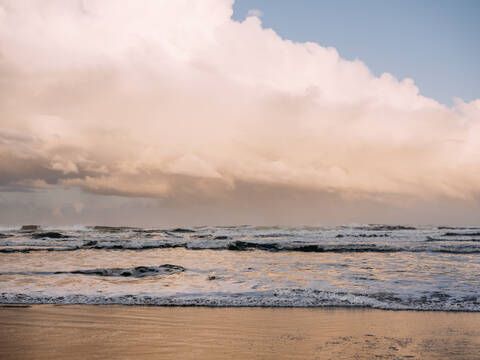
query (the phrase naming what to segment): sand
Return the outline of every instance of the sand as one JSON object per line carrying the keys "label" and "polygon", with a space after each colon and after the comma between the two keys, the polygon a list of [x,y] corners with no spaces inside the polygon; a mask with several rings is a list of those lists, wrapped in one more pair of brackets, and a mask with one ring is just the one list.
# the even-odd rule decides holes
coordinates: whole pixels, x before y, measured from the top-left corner
{"label": "sand", "polygon": [[428,312],[330,308],[218,308],[63,305],[37,305],[28,307],[0,306],[0,359],[280,359],[480,359],[480,313]]}

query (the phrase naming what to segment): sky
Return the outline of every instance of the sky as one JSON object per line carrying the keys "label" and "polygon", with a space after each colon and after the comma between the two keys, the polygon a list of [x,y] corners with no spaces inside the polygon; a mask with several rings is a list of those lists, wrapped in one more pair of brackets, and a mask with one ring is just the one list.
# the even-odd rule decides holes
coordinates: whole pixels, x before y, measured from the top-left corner
{"label": "sky", "polygon": [[68,0],[26,1],[0,0],[0,224],[36,223],[51,225],[94,224],[143,226],[225,224],[294,225],[355,223],[478,224],[480,205],[480,116],[478,24],[474,21],[478,8],[477,2],[401,1],[336,2],[219,0],[191,1]]}
{"label": "sky", "polygon": [[250,13],[257,11],[262,20],[263,27],[274,29],[283,38],[298,42],[312,41],[324,46],[331,46],[336,48],[342,58],[350,60],[361,59],[375,75],[379,76],[386,71],[399,79],[406,78],[413,78],[422,95],[432,98],[451,107],[456,96],[468,102],[479,97],[480,89],[480,47],[476,38],[480,32],[480,2],[476,0],[453,1],[449,0],[392,1],[378,0],[358,1],[354,0],[321,1],[301,0],[237,0],[234,5],[234,19],[241,21]]}

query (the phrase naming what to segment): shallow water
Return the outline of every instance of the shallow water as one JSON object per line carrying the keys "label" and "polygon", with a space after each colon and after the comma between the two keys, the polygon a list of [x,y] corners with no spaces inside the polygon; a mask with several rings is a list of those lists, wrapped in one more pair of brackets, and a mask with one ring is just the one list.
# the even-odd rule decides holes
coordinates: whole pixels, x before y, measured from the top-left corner
{"label": "shallow water", "polygon": [[203,305],[212,306],[283,306],[296,307],[317,306],[369,307],[384,309],[399,309],[480,311],[480,228],[456,228],[367,225],[289,228],[249,226],[145,229],[120,227],[92,227],[36,228],[0,227],[0,303]]}

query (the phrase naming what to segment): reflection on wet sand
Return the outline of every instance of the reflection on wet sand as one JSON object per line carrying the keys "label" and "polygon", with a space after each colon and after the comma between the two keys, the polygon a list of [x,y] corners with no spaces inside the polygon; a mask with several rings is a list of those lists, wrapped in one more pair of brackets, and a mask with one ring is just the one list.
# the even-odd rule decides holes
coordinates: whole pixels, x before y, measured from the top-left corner
{"label": "reflection on wet sand", "polygon": [[136,359],[223,359],[227,358],[248,359],[306,358],[311,359],[477,359],[480,352],[480,313],[459,313],[369,310],[332,308],[328,309],[243,308],[152,307],[100,306],[63,306],[42,305],[29,307],[0,306],[0,359],[89,359],[93,358]]}

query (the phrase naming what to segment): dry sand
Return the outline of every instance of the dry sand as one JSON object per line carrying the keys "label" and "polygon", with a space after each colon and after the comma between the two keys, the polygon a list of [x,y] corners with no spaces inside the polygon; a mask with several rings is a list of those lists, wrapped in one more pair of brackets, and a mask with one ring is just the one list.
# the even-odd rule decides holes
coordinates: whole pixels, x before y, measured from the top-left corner
{"label": "dry sand", "polygon": [[458,313],[372,310],[368,309],[272,308],[225,308],[96,306],[74,305],[64,306],[37,305],[29,307],[0,306],[0,359],[280,359],[480,359],[480,313]]}

